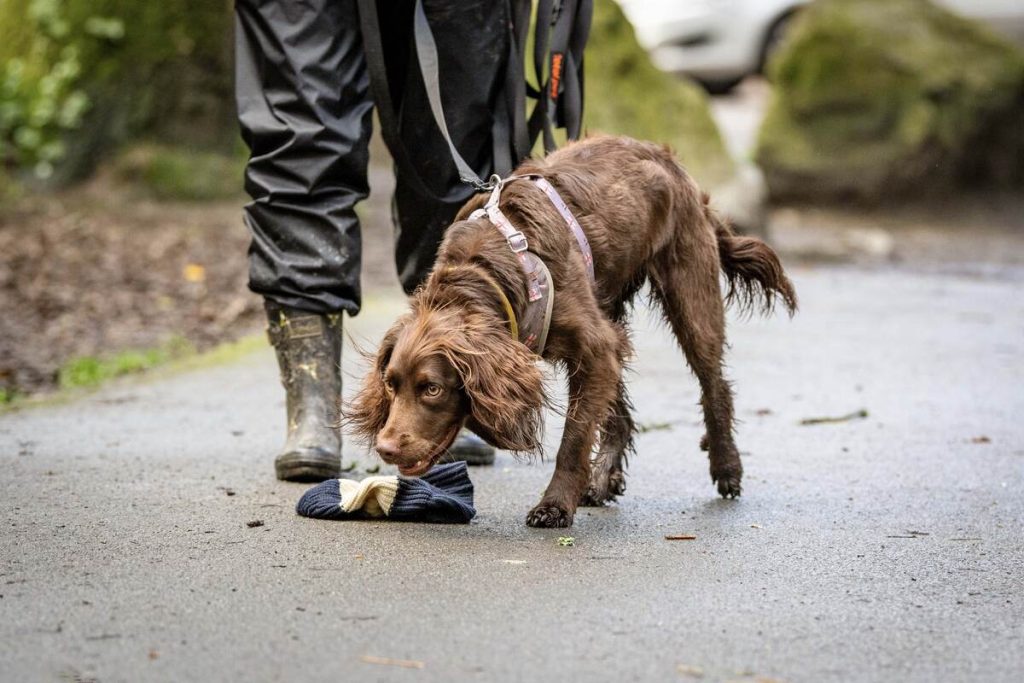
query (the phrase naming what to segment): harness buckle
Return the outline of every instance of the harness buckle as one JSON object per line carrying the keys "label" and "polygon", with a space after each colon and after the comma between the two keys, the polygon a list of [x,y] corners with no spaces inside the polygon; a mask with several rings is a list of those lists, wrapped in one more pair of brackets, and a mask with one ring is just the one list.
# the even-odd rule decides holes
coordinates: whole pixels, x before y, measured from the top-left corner
{"label": "harness buckle", "polygon": [[506,236],[506,239],[509,246],[512,251],[517,254],[526,251],[528,248],[528,243],[525,235],[520,231],[516,231]]}

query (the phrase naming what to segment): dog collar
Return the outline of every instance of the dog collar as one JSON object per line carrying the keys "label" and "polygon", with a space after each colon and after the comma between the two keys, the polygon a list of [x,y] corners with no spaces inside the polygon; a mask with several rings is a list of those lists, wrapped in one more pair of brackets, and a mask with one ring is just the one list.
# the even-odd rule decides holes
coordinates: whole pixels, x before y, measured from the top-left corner
{"label": "dog collar", "polygon": [[[522,325],[516,314],[513,306],[503,288],[492,276],[482,269],[474,269],[477,273],[496,293],[508,323],[511,337],[527,346],[529,350],[538,355],[542,354],[546,344],[553,306],[553,294],[550,274],[545,264],[534,253],[527,253],[527,261],[531,268],[537,271],[537,284],[542,297],[534,302],[528,303],[522,317]],[[444,272],[449,273],[457,269],[449,265]]]}
{"label": "dog collar", "polygon": [[[519,339],[519,327],[518,320],[513,307],[504,290],[496,280],[483,270],[476,269],[479,276],[487,282],[492,288],[498,297],[510,327],[511,336],[515,339]],[[451,273],[457,269],[450,266],[445,269],[445,273]]]}

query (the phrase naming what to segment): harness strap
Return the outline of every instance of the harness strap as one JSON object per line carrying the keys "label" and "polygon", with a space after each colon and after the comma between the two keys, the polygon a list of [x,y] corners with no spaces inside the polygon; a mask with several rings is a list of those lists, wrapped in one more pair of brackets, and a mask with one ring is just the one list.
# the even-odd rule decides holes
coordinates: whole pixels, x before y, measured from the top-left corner
{"label": "harness strap", "polygon": [[499,207],[501,189],[505,184],[524,176],[513,176],[503,179],[494,174],[489,181],[493,184],[493,189],[489,198],[483,209],[477,209],[468,218],[475,220],[486,216],[505,238],[508,245],[517,258],[523,271],[527,275],[528,291],[528,301],[533,302],[539,300],[542,296],[540,285],[534,268],[531,267],[526,255],[529,245],[526,237],[522,232],[515,228]]}
{"label": "harness strap", "polygon": [[[501,191],[506,184],[527,178],[543,191],[562,217],[573,234],[587,270],[587,274],[592,287],[596,284],[592,251],[582,227],[555,188],[544,178],[538,174],[526,174],[501,178],[495,174],[490,180],[493,189],[484,207],[471,213],[468,219],[475,220],[485,218],[503,235],[511,251],[515,254],[527,279],[528,303],[523,314],[523,329],[527,338],[520,339],[519,325],[510,302],[499,284],[485,274],[485,278],[498,294],[512,330],[513,338],[520,340],[533,352],[540,355],[544,350],[552,316],[554,293],[553,281],[546,265],[540,257],[530,251],[526,236],[516,229],[500,209]],[[545,299],[541,311],[541,299]]]}
{"label": "harness strap", "polygon": [[552,317],[554,296],[554,284],[549,271],[544,261],[538,257],[536,260],[539,268],[543,269],[548,288],[542,325],[534,347],[527,343],[537,355],[541,355],[545,348]]}
{"label": "harness strap", "polygon": [[[501,190],[506,185],[517,180],[528,179],[543,191],[566,223],[575,239],[587,271],[588,278],[592,286],[596,284],[592,249],[582,227],[556,189],[540,174],[514,175],[503,179],[494,174],[488,182],[494,186],[490,196],[483,209],[476,210],[468,218],[477,219],[486,215],[490,222],[497,227],[506,239],[511,250],[517,255],[525,272],[530,275],[532,270],[525,261],[523,255],[528,249],[528,243],[525,235],[514,227],[499,207]],[[535,301],[539,296],[535,297],[532,285],[536,278],[531,278],[530,301]]]}
{"label": "harness strap", "polygon": [[596,284],[592,251],[584,231],[579,223],[557,191],[544,177],[536,175],[529,176],[532,182],[545,192],[551,202],[563,217],[575,238],[586,267],[589,280],[592,286]]}

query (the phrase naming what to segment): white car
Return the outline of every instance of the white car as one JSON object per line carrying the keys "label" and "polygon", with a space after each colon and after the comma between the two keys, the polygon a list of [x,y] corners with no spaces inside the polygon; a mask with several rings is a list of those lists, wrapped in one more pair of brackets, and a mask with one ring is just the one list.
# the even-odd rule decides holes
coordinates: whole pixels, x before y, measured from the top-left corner
{"label": "white car", "polygon": [[[634,27],[639,41],[650,52],[655,63],[665,71],[692,76],[713,93],[727,92],[747,75],[760,73],[773,51],[779,45],[791,18],[810,0],[620,0],[620,4]],[[938,0],[942,4],[959,13],[985,22],[1012,39],[1024,42],[1024,3],[1019,0]]]}

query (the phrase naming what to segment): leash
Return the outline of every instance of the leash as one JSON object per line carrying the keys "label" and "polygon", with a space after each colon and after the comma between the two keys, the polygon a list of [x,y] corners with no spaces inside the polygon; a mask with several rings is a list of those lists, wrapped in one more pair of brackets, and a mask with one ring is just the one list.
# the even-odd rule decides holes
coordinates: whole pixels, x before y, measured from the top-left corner
{"label": "leash", "polygon": [[[534,143],[542,132],[545,154],[555,150],[554,127],[565,128],[568,140],[578,139],[582,129],[583,97],[583,53],[588,38],[593,10],[593,0],[538,0],[533,52],[537,89],[524,80],[523,68],[532,4],[531,0],[509,0],[506,4],[509,47],[506,70],[505,103],[493,113],[492,140],[493,169],[499,174],[508,174],[520,160],[529,157]],[[389,86],[376,0],[359,0],[359,12],[370,83],[384,139],[403,176],[423,195],[445,203],[459,203],[465,198],[461,187],[450,188],[443,196],[430,189],[413,162],[401,138],[396,111]],[[446,144],[461,181],[480,191],[494,190],[494,176],[485,182],[458,151],[448,129],[441,96],[437,45],[421,0],[416,0],[413,15],[413,35],[421,75],[434,121]],[[527,121],[526,114],[526,96],[535,99],[536,103]]]}

